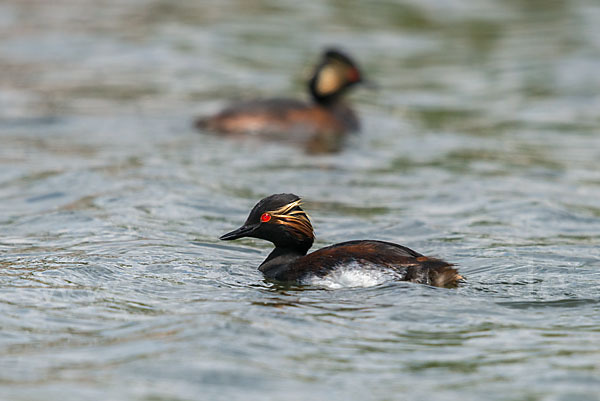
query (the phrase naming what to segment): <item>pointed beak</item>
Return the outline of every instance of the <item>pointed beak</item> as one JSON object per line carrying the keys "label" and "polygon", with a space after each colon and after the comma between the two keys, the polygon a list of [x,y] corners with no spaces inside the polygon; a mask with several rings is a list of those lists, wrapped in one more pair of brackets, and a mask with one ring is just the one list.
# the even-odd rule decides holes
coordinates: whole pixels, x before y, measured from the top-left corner
{"label": "pointed beak", "polygon": [[244,225],[244,226],[223,235],[218,239],[223,240],[233,240],[248,236],[258,227],[255,225]]}

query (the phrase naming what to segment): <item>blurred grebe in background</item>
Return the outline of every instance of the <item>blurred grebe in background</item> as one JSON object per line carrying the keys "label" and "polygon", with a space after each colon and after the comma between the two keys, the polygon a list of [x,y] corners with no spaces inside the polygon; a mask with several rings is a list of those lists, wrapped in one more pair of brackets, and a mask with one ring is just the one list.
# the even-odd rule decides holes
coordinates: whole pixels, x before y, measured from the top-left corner
{"label": "blurred grebe in background", "polygon": [[326,153],[340,151],[344,138],[347,133],[359,130],[360,126],[358,118],[353,110],[343,102],[343,96],[349,88],[361,83],[373,86],[364,79],[357,65],[350,57],[338,50],[330,49],[324,52],[308,83],[308,87],[311,98],[310,102],[284,98],[260,99],[237,102],[229,106],[215,115],[199,118],[194,125],[202,131],[210,131],[233,137],[246,137],[251,136],[266,140],[286,142],[302,145],[308,153]]}

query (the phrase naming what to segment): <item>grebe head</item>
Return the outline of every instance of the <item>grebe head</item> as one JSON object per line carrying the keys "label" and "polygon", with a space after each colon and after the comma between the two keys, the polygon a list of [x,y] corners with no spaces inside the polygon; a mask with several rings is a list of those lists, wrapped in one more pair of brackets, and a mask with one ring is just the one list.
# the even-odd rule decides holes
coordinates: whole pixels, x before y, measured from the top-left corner
{"label": "grebe head", "polygon": [[316,102],[322,104],[326,104],[331,103],[338,99],[347,89],[361,82],[365,82],[359,69],[355,62],[345,54],[335,49],[329,49],[323,53],[322,59],[315,69],[312,77],[309,82],[309,89],[311,94]]}
{"label": "grebe head", "polygon": [[239,228],[220,237],[221,240],[232,240],[245,237],[251,237],[263,239],[272,242],[276,247],[297,249],[302,252],[306,252],[313,245],[314,237],[312,225],[308,216],[301,207],[301,198],[293,194],[274,194],[263,199],[257,203],[251,211],[245,223]]}

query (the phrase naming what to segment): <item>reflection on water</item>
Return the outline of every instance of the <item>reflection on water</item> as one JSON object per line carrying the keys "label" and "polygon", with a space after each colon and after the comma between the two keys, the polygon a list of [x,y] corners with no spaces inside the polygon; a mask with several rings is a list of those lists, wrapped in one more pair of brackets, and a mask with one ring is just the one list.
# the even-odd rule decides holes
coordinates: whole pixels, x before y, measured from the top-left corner
{"label": "reflection on water", "polygon": [[[594,400],[600,387],[598,299],[600,218],[600,144],[599,5],[592,1],[433,1],[308,3],[256,1],[40,1],[7,0],[0,4],[0,313],[0,399],[15,400],[142,400],[333,399]],[[256,269],[270,248],[265,242],[245,240],[225,245],[216,237],[243,219],[256,200],[275,192],[293,192],[304,196],[316,230],[318,247],[350,239],[367,238],[394,241],[456,263],[469,281],[456,291],[390,282],[371,287],[331,290],[282,286],[267,282]],[[192,130],[193,117],[210,113],[232,99],[260,96],[303,96],[305,78],[322,47],[337,44],[361,60],[367,75],[380,83],[380,90],[351,95],[365,127],[338,156],[309,157],[297,149],[270,144],[228,141]]]}

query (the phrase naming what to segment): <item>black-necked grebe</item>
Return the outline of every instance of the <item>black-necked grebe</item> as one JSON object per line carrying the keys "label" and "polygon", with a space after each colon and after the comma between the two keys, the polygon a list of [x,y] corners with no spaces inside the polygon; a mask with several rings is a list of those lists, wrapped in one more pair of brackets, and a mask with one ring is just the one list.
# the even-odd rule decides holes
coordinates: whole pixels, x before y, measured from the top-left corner
{"label": "black-necked grebe", "polygon": [[215,115],[198,119],[195,124],[198,129],[216,132],[233,137],[246,137],[251,135],[263,139],[301,144],[309,153],[326,153],[340,150],[345,134],[359,129],[359,122],[355,112],[342,101],[342,95],[350,88],[357,84],[365,82],[359,69],[352,59],[338,50],[326,50],[308,83],[308,87],[312,99],[310,103],[292,99],[281,98],[245,101],[233,104]]}
{"label": "black-necked grebe", "polygon": [[243,226],[220,237],[221,240],[232,240],[244,237],[251,237],[263,239],[273,243],[276,247],[258,268],[269,279],[300,284],[309,284],[318,279],[322,279],[337,274],[345,269],[356,272],[382,273],[390,278],[441,287],[455,287],[462,278],[453,266],[445,261],[424,256],[406,247],[394,243],[372,240],[363,240],[344,242],[323,248],[306,255],[315,240],[312,225],[308,216],[300,206],[302,200],[294,194],[275,194],[261,200],[253,208]]}

